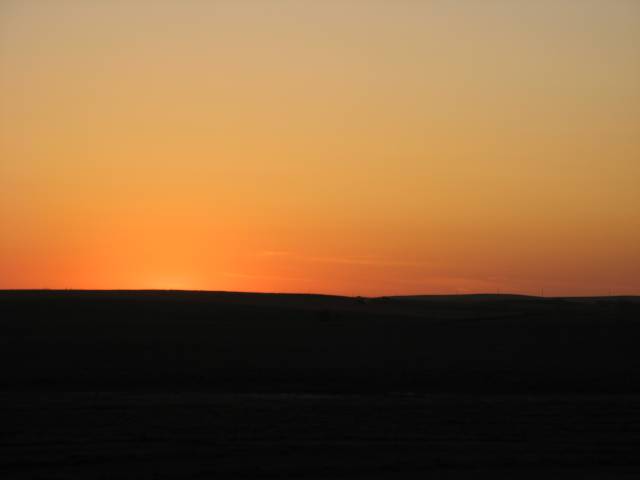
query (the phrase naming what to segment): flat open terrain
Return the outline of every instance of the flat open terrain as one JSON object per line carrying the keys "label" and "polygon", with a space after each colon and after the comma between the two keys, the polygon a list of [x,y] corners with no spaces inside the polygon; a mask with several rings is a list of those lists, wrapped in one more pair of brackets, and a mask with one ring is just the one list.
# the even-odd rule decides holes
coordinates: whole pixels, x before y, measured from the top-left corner
{"label": "flat open terrain", "polygon": [[0,477],[5,478],[405,478],[566,478],[573,473],[583,478],[638,478],[640,474],[640,314],[638,298],[590,299],[546,299],[516,296],[465,296],[362,299],[344,297],[183,292],[42,292],[0,292],[0,445]]}
{"label": "flat open terrain", "polygon": [[174,393],[110,393],[1,394],[3,414],[0,460],[2,478],[92,479],[233,478],[315,478],[319,479],[478,478],[480,474],[499,479],[528,478],[566,479],[572,474],[588,479],[637,479],[640,474],[640,397],[632,396],[543,395],[539,396],[467,395],[321,395]]}

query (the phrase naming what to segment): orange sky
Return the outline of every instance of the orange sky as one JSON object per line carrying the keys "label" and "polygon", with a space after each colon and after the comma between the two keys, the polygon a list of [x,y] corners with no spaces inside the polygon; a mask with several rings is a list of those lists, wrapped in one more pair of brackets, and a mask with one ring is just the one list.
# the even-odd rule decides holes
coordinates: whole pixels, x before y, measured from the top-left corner
{"label": "orange sky", "polygon": [[635,0],[339,1],[62,0],[52,1],[4,0],[0,5],[0,288],[161,288],[313,292],[366,295],[497,291],[565,295],[640,294],[640,3]]}

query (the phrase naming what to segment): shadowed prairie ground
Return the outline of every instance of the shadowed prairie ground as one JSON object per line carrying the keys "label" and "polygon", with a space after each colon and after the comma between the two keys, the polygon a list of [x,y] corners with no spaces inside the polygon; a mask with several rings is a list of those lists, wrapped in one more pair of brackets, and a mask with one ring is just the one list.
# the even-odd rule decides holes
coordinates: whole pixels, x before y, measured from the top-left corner
{"label": "shadowed prairie ground", "polygon": [[495,296],[359,299],[341,297],[177,292],[0,292],[0,317],[2,389],[0,396],[0,475],[4,478],[452,478],[568,478],[638,478],[640,442],[639,305],[636,299],[538,299],[529,297]]}
{"label": "shadowed prairie ground", "polygon": [[364,299],[324,296],[178,292],[0,292],[0,353],[4,388],[35,388],[71,390],[156,389],[206,390],[224,392],[387,392],[391,391],[462,392],[640,392],[640,356],[636,350],[640,332],[640,303],[634,298],[607,300],[544,299],[513,296],[478,296]]}
{"label": "shadowed prairie ground", "polygon": [[73,479],[114,478],[150,479],[173,478],[480,478],[566,478],[579,473],[579,478],[637,478],[640,473],[640,398],[635,396],[543,395],[533,397],[501,395],[315,395],[178,393],[174,394],[80,393],[38,393],[2,394],[3,420],[0,460],[2,478],[30,479],[37,478]]}

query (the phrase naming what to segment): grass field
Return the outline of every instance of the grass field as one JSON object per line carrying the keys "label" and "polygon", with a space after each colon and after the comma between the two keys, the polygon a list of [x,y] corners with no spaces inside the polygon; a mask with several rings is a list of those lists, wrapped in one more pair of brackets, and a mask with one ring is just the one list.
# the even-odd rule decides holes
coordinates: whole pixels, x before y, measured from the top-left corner
{"label": "grass field", "polygon": [[640,396],[546,395],[530,396],[516,395],[362,395],[220,394],[185,392],[169,394],[87,393],[40,393],[2,394],[3,429],[0,459],[2,478],[31,479],[130,478],[134,479],[195,478],[477,478],[480,474],[498,478],[566,478],[571,474],[579,474],[579,478],[637,478],[640,473]]}

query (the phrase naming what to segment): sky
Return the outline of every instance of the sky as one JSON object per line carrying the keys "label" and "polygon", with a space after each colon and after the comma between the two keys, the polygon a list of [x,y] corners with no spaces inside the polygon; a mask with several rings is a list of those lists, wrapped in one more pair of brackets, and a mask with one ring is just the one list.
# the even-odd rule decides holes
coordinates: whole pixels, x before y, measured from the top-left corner
{"label": "sky", "polygon": [[555,295],[640,294],[640,3],[636,0],[338,0],[126,0],[2,0],[0,7],[0,288],[148,289],[189,289],[375,295],[495,292]]}

